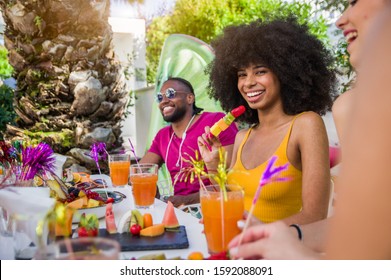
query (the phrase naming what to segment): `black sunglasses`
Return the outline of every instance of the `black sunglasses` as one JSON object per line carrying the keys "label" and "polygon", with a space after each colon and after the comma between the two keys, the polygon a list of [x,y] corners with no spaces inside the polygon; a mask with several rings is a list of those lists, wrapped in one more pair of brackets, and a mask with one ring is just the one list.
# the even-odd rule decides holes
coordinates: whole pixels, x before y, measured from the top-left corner
{"label": "black sunglasses", "polygon": [[[182,91],[178,91],[172,88],[167,88],[164,94],[168,99],[172,99],[176,97],[176,93],[179,92],[188,93],[190,92]],[[163,93],[159,92],[156,95],[156,99],[157,103],[158,103],[162,102],[163,98]]]}

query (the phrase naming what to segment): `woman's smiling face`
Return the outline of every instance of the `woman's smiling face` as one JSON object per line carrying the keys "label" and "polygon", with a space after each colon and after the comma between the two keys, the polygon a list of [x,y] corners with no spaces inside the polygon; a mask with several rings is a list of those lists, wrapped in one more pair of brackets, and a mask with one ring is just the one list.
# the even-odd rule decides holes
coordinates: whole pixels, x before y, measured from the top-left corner
{"label": "woman's smiling face", "polygon": [[247,102],[252,109],[265,109],[276,104],[276,102],[281,103],[280,87],[280,83],[277,77],[270,69],[263,65],[259,64],[253,64],[246,67],[239,69],[237,73],[238,77],[238,88],[240,92],[243,97]]}
{"label": "woman's smiling face", "polygon": [[356,68],[358,67],[359,59],[359,54],[366,39],[368,34],[367,33],[371,23],[376,16],[381,11],[385,8],[386,4],[389,0],[349,0],[349,5],[348,7],[337,21],[336,24],[337,27],[342,30],[348,44],[347,50],[350,55],[350,62],[353,67]]}

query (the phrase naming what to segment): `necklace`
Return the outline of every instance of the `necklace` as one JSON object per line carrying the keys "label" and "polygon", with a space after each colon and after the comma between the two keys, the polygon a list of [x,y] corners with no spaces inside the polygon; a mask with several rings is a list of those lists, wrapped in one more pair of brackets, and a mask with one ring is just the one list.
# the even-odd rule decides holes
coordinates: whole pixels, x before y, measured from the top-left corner
{"label": "necklace", "polygon": [[[182,151],[182,147],[187,135],[187,131],[190,126],[196,115],[195,113],[188,123],[183,133],[181,142],[179,146],[178,158],[176,163],[176,167],[178,167],[182,168],[182,157],[181,155]],[[165,163],[167,169],[167,164],[168,154],[175,132],[173,132],[170,138],[166,153],[165,158]],[[179,162],[180,160],[180,164],[179,166]]]}

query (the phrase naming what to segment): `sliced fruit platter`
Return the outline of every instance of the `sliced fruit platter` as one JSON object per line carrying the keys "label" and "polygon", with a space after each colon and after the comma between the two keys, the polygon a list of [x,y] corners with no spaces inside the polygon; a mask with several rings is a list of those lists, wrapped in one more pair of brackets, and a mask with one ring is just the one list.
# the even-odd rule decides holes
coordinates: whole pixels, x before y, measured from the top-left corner
{"label": "sliced fruit platter", "polygon": [[[77,208],[77,213],[81,215],[82,214],[95,214],[99,219],[104,217],[106,209],[107,203],[111,203],[115,205],[116,205],[125,199],[126,197],[125,195],[119,192],[100,189],[99,190],[97,189],[90,192],[95,193],[106,203],[101,204],[97,206],[90,205],[90,207],[88,207],[88,203],[86,208]],[[75,223],[79,222],[79,215],[74,215],[73,219],[73,223]],[[91,199],[87,200],[90,201]]]}
{"label": "sliced fruit platter", "polygon": [[62,203],[67,207],[72,208],[77,210],[77,213],[73,217],[73,223],[79,222],[81,214],[95,214],[98,218],[102,218],[105,214],[106,204],[111,203],[116,204],[122,201],[126,196],[119,192],[109,191],[103,188],[105,185],[102,179],[90,180],[88,174],[80,173],[73,173],[71,179],[64,182],[58,179],[48,180],[44,181],[50,190],[50,197],[54,197],[58,201]]}
{"label": "sliced fruit platter", "polygon": [[[154,223],[152,215],[148,213],[143,214],[137,209],[130,210],[121,216],[117,223],[116,223],[111,203],[107,204],[106,209],[106,229],[101,228],[97,231],[99,236],[116,240],[120,243],[122,251],[154,250],[165,249],[175,249],[188,248],[189,244],[185,227],[180,225],[174,211],[174,206],[169,202],[166,208],[163,219],[160,223]],[[82,219],[79,226],[82,237],[86,231],[95,232],[88,227],[94,223],[93,219],[90,223],[86,223],[86,219]]]}

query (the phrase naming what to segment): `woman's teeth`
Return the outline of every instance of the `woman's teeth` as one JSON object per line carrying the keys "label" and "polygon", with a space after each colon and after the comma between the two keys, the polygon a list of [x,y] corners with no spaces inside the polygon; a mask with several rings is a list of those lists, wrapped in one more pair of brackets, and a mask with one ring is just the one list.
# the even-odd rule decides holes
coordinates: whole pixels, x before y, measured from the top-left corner
{"label": "woman's teeth", "polygon": [[265,91],[257,91],[255,92],[247,93],[248,98],[249,97],[253,97],[261,94]]}
{"label": "woman's teeth", "polygon": [[345,36],[347,42],[351,42],[353,40],[358,36],[357,32],[351,32],[347,34],[346,37]]}

